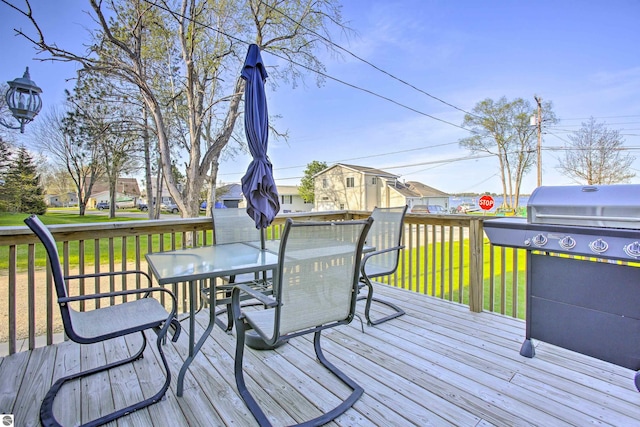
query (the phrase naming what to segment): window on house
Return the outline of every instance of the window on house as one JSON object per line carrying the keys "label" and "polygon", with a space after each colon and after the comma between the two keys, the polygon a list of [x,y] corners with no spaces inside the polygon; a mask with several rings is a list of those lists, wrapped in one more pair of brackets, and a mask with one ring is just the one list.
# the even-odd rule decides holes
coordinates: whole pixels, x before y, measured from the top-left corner
{"label": "window on house", "polygon": [[346,185],[348,188],[352,188],[355,187],[355,179],[353,177],[350,177],[346,178]]}
{"label": "window on house", "polygon": [[373,185],[377,184],[377,177],[372,177],[371,182],[371,184],[375,184]]}
{"label": "window on house", "polygon": [[322,187],[324,188],[328,188],[329,186],[328,179],[324,178],[322,180]]}
{"label": "window on house", "polygon": [[293,203],[292,199],[292,195],[281,195],[281,203],[284,204],[291,204]]}
{"label": "window on house", "polygon": [[344,210],[345,208],[344,209],[344,204],[340,204],[339,210]]}
{"label": "window on house", "polygon": [[324,196],[323,198],[322,196],[322,200],[329,200],[329,197],[328,196]]}

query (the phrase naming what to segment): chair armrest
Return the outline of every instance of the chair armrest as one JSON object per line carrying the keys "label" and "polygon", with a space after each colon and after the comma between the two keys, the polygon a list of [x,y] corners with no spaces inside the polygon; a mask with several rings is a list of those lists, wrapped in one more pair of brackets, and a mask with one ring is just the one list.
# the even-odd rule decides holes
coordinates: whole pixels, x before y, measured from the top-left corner
{"label": "chair armrest", "polygon": [[142,275],[146,277],[151,284],[152,280],[148,273],[140,270],[125,270],[127,271],[110,272],[92,273],[88,273],[80,275],[72,275],[63,277],[66,280],[72,280],[88,278],[105,277],[110,277],[124,275],[128,275],[137,274]]}
{"label": "chair armrest", "polygon": [[360,269],[362,277],[363,276],[367,276],[365,272],[365,267],[368,260],[373,257],[389,252],[398,251],[404,249],[405,247],[404,245],[400,245],[398,246],[392,247],[385,249],[372,252],[369,253],[364,256],[361,262]]}
{"label": "chair armrest", "polygon": [[240,294],[243,292],[257,299],[266,306],[272,308],[277,306],[277,301],[270,297],[254,289],[246,284],[241,283],[234,286],[232,290],[231,303],[231,308],[235,321],[238,322],[243,321],[245,316],[240,305]]}
{"label": "chair armrest", "polygon": [[59,298],[58,303],[67,303],[72,302],[106,298],[110,297],[139,294],[149,294],[152,292],[163,292],[168,294],[172,300],[172,308],[171,312],[175,314],[177,307],[177,301],[175,295],[170,290],[160,287],[151,287],[147,288],[126,290],[94,294],[90,294]]}
{"label": "chair armrest", "polygon": [[277,306],[277,302],[272,297],[261,292],[257,290],[246,284],[236,284],[233,288],[232,300],[236,294],[239,301],[239,294],[242,292],[249,294],[250,296],[259,300],[263,304],[268,307],[273,307]]}
{"label": "chair armrest", "polygon": [[364,256],[361,262],[362,267],[366,263],[369,258],[388,252],[397,251],[405,248],[404,244],[399,246],[391,247],[383,250],[379,250],[372,252],[369,253]]}

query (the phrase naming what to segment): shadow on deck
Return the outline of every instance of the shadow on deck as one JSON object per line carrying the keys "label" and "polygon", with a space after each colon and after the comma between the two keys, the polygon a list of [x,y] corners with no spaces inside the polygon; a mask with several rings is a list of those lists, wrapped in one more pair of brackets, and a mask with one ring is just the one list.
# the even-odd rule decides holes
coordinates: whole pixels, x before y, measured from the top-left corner
{"label": "shadow on deck", "polygon": [[[640,418],[640,396],[633,383],[634,371],[544,343],[537,342],[536,357],[529,359],[518,355],[525,331],[525,322],[490,313],[472,313],[464,306],[385,286],[377,286],[377,294],[395,302],[406,310],[407,315],[375,327],[366,327],[362,334],[357,318],[351,325],[334,329],[323,335],[323,347],[328,358],[364,387],[366,393],[352,408],[329,425],[414,425],[499,426],[534,425],[638,425]],[[176,344],[168,342],[166,352],[172,367],[172,385],[163,401],[121,419],[117,425],[178,426],[256,425],[237,392],[233,376],[234,337],[216,328],[186,375],[184,397],[175,395],[175,380],[188,348],[186,332]],[[334,405],[347,391],[315,361],[311,338],[298,338],[274,351],[248,351],[245,362],[248,385],[263,406],[274,425],[284,425],[307,419]],[[63,374],[120,357],[135,348],[140,337],[83,347],[70,342],[19,353],[0,359],[0,413],[15,414],[15,426],[39,425],[39,406],[53,379]],[[93,381],[66,385],[55,402],[58,419],[65,425],[74,425],[155,390],[162,379],[153,346],[148,346],[143,360],[93,377]],[[198,318],[200,329],[206,324],[208,313],[200,313]]]}

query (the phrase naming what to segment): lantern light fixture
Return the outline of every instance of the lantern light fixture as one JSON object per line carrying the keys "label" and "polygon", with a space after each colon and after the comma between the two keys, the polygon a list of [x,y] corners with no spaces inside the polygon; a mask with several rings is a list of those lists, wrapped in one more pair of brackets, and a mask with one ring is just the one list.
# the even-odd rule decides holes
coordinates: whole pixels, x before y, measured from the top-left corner
{"label": "lantern light fixture", "polygon": [[31,80],[28,67],[27,66],[25,72],[22,78],[17,78],[12,81],[8,81],[9,88],[5,95],[5,101],[14,118],[19,122],[19,126],[13,126],[4,122],[0,118],[0,123],[5,127],[12,129],[20,129],[21,133],[24,133],[24,127],[27,123],[31,122],[40,111],[42,106],[42,102],[40,97],[41,89]]}

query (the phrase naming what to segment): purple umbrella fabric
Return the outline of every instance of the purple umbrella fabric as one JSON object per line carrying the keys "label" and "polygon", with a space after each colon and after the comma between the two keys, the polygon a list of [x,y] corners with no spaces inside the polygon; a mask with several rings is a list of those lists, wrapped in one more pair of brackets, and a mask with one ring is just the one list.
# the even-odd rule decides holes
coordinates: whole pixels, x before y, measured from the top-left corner
{"label": "purple umbrella fabric", "polygon": [[244,112],[245,124],[245,132],[249,149],[252,155],[253,159],[249,165],[246,173],[241,179],[242,190],[247,201],[247,213],[254,219],[257,228],[264,229],[271,224],[280,209],[279,198],[273,177],[272,166],[267,155],[268,139],[268,113],[264,83],[267,77],[267,73],[261,58],[259,47],[253,43],[249,47],[241,76],[245,81],[245,108]]}

